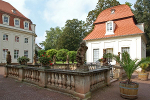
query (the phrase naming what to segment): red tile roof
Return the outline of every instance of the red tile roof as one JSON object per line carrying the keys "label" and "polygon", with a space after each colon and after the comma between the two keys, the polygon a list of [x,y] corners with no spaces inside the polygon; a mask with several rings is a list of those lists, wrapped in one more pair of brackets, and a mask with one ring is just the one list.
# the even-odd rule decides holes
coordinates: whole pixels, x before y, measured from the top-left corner
{"label": "red tile roof", "polygon": [[[123,18],[131,16],[135,16],[134,15],[130,9],[130,7],[126,5],[118,5],[120,6],[115,6],[107,9],[101,12],[98,16],[95,22],[93,23],[96,23],[108,21],[116,19]],[[115,9],[115,13],[113,14],[111,14],[111,10],[114,9]]]}
{"label": "red tile roof", "polygon": [[[22,14],[10,4],[4,1],[0,0],[0,10],[10,14],[24,18],[30,20]],[[15,9],[16,11],[16,13],[13,13],[12,10]]]}
{"label": "red tile roof", "polygon": [[[120,6],[111,7],[116,10],[114,14],[112,15],[110,11],[112,9],[110,8],[109,8],[103,11],[101,16],[101,13],[100,13],[97,19],[94,23],[98,23],[100,24],[95,24],[95,26],[93,30],[89,35],[84,38],[84,40],[87,40],[98,39],[111,37],[122,36],[135,34],[144,33],[144,32],[137,27],[134,22],[133,17],[129,17],[132,16],[133,16],[133,14],[130,9],[130,8],[125,5],[118,5]],[[114,34],[112,35],[105,35],[106,31],[106,25],[105,21],[110,21],[108,20],[113,20],[115,21],[113,21],[116,25],[114,32]],[[118,19],[120,20],[114,20],[114,19]],[[99,22],[103,22],[104,23],[99,23]],[[125,18],[124,19],[120,19],[121,18]],[[125,11],[123,12],[120,11]],[[103,15],[105,14],[106,16]]]}

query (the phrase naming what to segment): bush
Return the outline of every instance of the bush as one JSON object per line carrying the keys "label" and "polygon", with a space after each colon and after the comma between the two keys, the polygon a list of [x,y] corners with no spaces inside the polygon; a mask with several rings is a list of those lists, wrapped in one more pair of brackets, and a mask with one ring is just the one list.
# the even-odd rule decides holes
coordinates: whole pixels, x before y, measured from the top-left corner
{"label": "bush", "polygon": [[[25,64],[31,60],[25,56],[21,56],[23,57],[19,57],[17,60],[18,63],[23,64]],[[23,62],[24,63],[22,63],[22,62]]]}
{"label": "bush", "polygon": [[63,62],[64,63],[65,62],[67,58],[67,54],[68,50],[66,49],[61,49],[57,52],[56,56],[58,60]]}
{"label": "bush", "polygon": [[70,51],[67,53],[69,57],[69,59],[73,64],[76,59],[76,56],[77,52],[75,51]]}
{"label": "bush", "polygon": [[38,53],[38,57],[43,56],[41,55],[45,53],[43,52],[47,52],[44,50],[39,50]]}
{"label": "bush", "polygon": [[48,64],[52,65],[51,60],[51,59],[50,55],[48,55],[44,52],[40,57],[39,59],[40,63],[41,63],[45,65],[50,65]]}
{"label": "bush", "polygon": [[52,60],[53,58],[53,56],[57,54],[57,50],[55,49],[49,49],[51,50],[47,50],[46,53],[48,56],[49,54]]}

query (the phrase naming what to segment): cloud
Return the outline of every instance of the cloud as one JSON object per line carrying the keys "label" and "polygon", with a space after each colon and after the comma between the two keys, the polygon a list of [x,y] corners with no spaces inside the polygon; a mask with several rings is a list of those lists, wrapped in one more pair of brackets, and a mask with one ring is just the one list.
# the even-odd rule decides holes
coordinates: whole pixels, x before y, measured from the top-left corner
{"label": "cloud", "polygon": [[30,14],[30,10],[25,7],[25,1],[27,0],[2,0],[5,1],[9,3],[18,10],[20,11],[18,12],[21,12],[24,16],[29,17]]}
{"label": "cloud", "polygon": [[85,0],[87,1],[83,0],[50,0],[46,3],[46,7],[44,11],[44,15],[45,21],[49,22],[49,23],[51,22],[52,24],[56,24],[56,25],[61,27],[65,25],[66,20],[75,18],[80,20],[84,20],[85,22],[88,13],[89,11],[94,9],[98,0]]}

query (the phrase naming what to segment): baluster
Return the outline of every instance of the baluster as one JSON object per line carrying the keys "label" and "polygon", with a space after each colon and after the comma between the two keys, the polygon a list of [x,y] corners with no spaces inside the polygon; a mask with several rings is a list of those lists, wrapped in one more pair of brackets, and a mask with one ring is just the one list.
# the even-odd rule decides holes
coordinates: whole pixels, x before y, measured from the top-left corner
{"label": "baluster", "polygon": [[37,71],[37,82],[40,82],[40,73],[41,72]]}
{"label": "baluster", "polygon": [[75,89],[75,79],[74,81],[75,78],[72,74],[71,79],[71,87],[74,92]]}
{"label": "baluster", "polygon": [[93,84],[92,73],[90,76],[90,89],[92,89],[92,82]]}
{"label": "baluster", "polygon": [[55,86],[59,87],[58,86],[58,75],[59,74],[55,73]]}
{"label": "baluster", "polygon": [[51,81],[50,75],[49,73],[48,76],[48,83],[50,86],[50,79]]}
{"label": "baluster", "polygon": [[70,84],[71,83],[70,78],[71,80],[70,75],[67,75],[67,89],[71,90],[69,89],[71,89]]}
{"label": "baluster", "polygon": [[54,77],[54,73],[50,74],[52,75],[51,81],[53,86],[54,86],[54,81],[55,83]]}
{"label": "baluster", "polygon": [[65,88],[66,90],[66,84],[67,78],[66,74],[63,74],[63,78],[62,81],[64,90]]}
{"label": "baluster", "polygon": [[62,74],[59,74],[59,76],[58,83],[60,88],[62,88]]}

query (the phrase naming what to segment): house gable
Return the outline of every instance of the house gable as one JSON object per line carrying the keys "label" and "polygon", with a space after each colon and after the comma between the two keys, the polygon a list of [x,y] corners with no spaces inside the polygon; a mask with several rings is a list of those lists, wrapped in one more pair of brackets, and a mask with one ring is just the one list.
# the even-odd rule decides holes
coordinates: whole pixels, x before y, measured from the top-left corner
{"label": "house gable", "polygon": [[[109,8],[101,12],[94,23],[95,25],[95,26],[93,30],[89,35],[84,38],[84,40],[89,40],[105,38],[117,37],[121,36],[132,35],[144,33],[142,30],[135,25],[134,16],[130,8],[126,5],[120,5],[118,6],[114,6],[116,7]],[[106,27],[106,23],[109,21],[113,21],[114,24],[115,22],[115,27],[113,32],[111,33],[113,34],[107,34],[106,29],[107,29]],[[115,9],[115,11],[112,15],[111,10],[111,9]]]}

